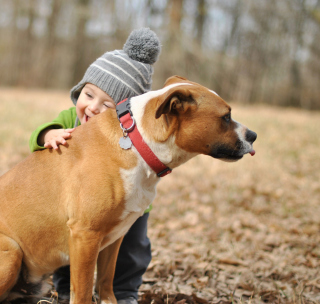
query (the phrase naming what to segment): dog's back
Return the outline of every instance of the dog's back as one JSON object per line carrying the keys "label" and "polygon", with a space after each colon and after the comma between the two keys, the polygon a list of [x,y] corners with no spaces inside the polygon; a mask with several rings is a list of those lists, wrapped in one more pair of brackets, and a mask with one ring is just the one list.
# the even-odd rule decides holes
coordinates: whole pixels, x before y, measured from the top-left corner
{"label": "dog's back", "polygon": [[[115,111],[105,111],[74,131],[68,147],[60,147],[61,151],[45,150],[34,153],[2,177],[0,183],[0,301],[6,298],[9,292],[18,281],[22,269],[29,283],[36,288],[44,276],[61,266],[71,264],[71,302],[81,303],[90,301],[95,267],[98,260],[98,269],[96,287],[104,303],[117,303],[112,291],[112,281],[117,253],[121,242],[121,238],[152,201],[155,196],[155,188],[159,179],[156,174],[139,154],[135,146],[128,150],[122,149],[119,145],[119,139],[123,136]],[[198,154],[203,154],[227,161],[237,161],[248,153],[254,155],[252,144],[256,138],[256,134],[231,118],[231,108],[217,94],[202,86],[180,77],[171,77],[163,89],[131,98],[131,111],[137,127],[143,139],[161,162],[173,169]]]}
{"label": "dog's back", "polygon": [[[129,169],[137,164],[134,153],[127,151],[123,157],[118,157],[123,153],[116,141],[121,131],[115,114],[108,111],[94,118],[88,123],[75,129],[67,147],[60,146],[59,152],[49,149],[34,152],[9,171],[0,177],[0,246],[7,244],[8,255],[23,256],[21,265],[10,265],[14,268],[21,268],[21,276],[14,279],[18,283],[12,292],[17,293],[17,289],[27,289],[40,292],[43,276],[62,266],[70,263],[68,241],[71,227],[76,225],[74,214],[81,214],[82,220],[88,214],[88,226],[99,225],[110,231],[118,223],[124,209],[120,204],[116,205],[111,203],[115,199],[120,202],[126,200],[119,168]],[[108,223],[101,224],[105,219],[102,215],[107,213],[112,214]],[[11,268],[8,262],[8,275]],[[2,258],[1,264],[7,262]],[[0,268],[0,278],[2,274]]]}

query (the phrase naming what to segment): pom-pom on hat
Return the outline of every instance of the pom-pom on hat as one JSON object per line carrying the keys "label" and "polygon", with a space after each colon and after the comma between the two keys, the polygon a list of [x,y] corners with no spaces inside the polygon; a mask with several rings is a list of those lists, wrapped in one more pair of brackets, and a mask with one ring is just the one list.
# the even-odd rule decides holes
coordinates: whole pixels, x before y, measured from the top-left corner
{"label": "pom-pom on hat", "polygon": [[161,49],[160,42],[156,34],[148,28],[142,28],[137,30],[132,31],[124,45],[123,50],[117,50],[105,53],[89,66],[82,80],[75,86],[71,90],[71,98],[74,104],[76,104],[82,89],[87,82],[95,85],[104,91],[117,103],[124,99],[145,93],[151,89],[153,69],[152,65],[157,61]]}

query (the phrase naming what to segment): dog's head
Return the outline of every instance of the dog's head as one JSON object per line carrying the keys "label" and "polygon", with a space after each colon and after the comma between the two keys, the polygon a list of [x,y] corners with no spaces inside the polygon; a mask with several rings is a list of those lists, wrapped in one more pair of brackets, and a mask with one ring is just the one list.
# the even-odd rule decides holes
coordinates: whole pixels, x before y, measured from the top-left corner
{"label": "dog's head", "polygon": [[168,89],[165,94],[157,97],[157,104],[155,116],[157,120],[162,116],[166,122],[168,133],[175,135],[175,143],[184,150],[193,153],[198,153],[208,155],[226,161],[236,161],[242,158],[244,154],[250,153],[253,156],[255,152],[252,146],[257,137],[256,133],[232,119],[230,106],[214,92],[198,84],[178,76],[173,76],[166,81],[165,86]]}

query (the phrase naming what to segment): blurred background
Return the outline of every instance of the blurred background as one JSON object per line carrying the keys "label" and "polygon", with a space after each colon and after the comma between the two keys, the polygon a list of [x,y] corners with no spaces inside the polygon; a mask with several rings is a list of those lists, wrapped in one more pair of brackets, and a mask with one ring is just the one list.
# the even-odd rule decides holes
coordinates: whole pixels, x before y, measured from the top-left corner
{"label": "blurred background", "polygon": [[167,77],[176,74],[183,76],[216,90],[225,100],[252,103],[263,103],[275,105],[300,107],[306,109],[320,109],[320,0],[107,0],[0,0],[0,86],[12,86],[67,90],[77,83],[82,77],[88,65],[105,52],[122,47],[128,35],[134,28],[149,27],[157,33],[162,43],[162,52],[159,60],[155,67],[153,89],[160,88]]}
{"label": "blurred background", "polygon": [[121,49],[131,31],[136,28],[149,27],[156,32],[162,43],[162,52],[155,66],[153,89],[160,89],[168,77],[177,74],[209,87],[232,104],[233,117],[259,134],[254,146],[257,153],[253,158],[247,155],[239,162],[227,164],[206,156],[198,156],[163,179],[157,188],[158,194],[150,214],[148,234],[151,240],[153,257],[140,290],[141,304],[201,303],[256,304],[266,303],[293,304],[320,304],[320,216],[320,163],[319,158],[320,136],[320,0],[67,0],[0,0],[0,176],[29,155],[28,139],[36,127],[57,117],[58,113],[72,105],[68,92],[82,77],[88,66],[106,51]]}

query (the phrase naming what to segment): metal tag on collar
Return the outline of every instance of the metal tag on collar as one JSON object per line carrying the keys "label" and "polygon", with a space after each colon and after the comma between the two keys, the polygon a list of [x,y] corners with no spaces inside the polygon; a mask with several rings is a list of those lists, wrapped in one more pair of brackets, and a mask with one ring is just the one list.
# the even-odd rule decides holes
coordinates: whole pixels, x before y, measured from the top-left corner
{"label": "metal tag on collar", "polygon": [[123,149],[130,149],[132,146],[132,142],[129,136],[128,135],[128,131],[130,131],[134,126],[134,120],[132,125],[129,129],[125,129],[120,122],[120,127],[122,128],[123,132],[123,137],[120,138],[119,143],[120,147]]}
{"label": "metal tag on collar", "polygon": [[123,149],[130,149],[132,146],[132,142],[128,134],[130,132],[134,129],[135,125],[135,121],[133,117],[131,117],[132,121],[132,123],[130,127],[129,128],[125,128],[120,121],[120,126],[123,132],[123,137],[120,138],[119,143],[120,147]]}
{"label": "metal tag on collar", "polygon": [[121,148],[126,150],[131,148],[132,146],[132,142],[130,138],[128,137],[130,136],[124,136],[120,138],[119,143],[119,144]]}

